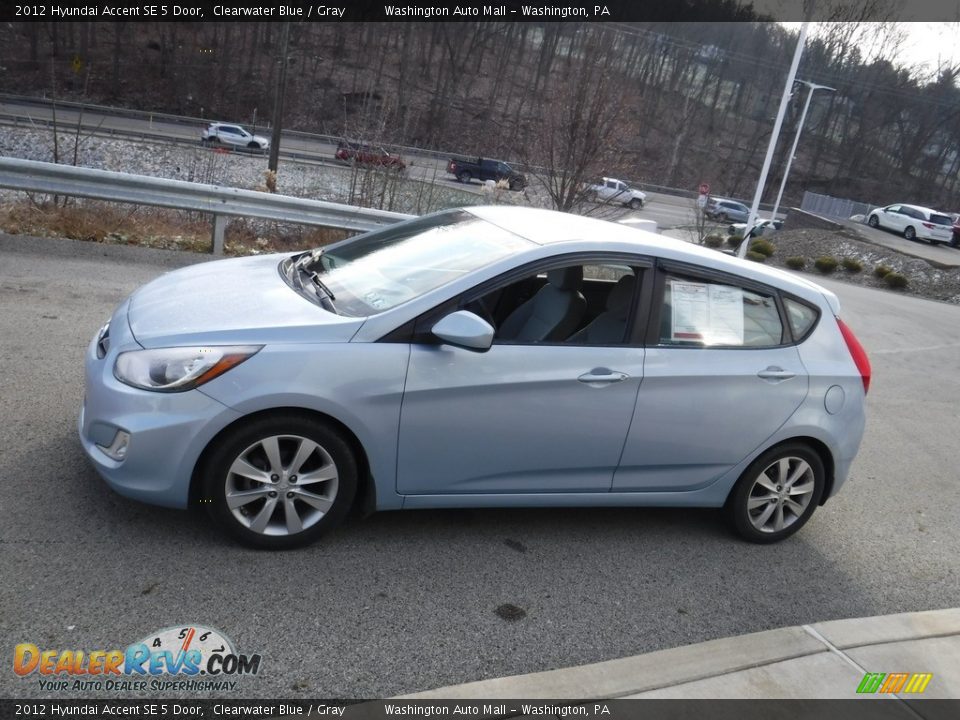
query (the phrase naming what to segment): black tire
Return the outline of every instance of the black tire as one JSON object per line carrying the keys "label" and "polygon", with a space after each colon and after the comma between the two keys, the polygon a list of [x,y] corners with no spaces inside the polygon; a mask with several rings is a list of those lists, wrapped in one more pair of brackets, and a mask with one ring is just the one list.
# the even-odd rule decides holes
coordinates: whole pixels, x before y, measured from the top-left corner
{"label": "black tire", "polygon": [[[798,531],[809,519],[819,504],[825,487],[825,473],[822,459],[806,444],[795,442],[773,447],[756,459],[745,471],[731,492],[724,509],[730,523],[740,537],[750,542],[764,544],[778,542]],[[795,480],[794,487],[800,487],[812,482],[810,493],[803,493],[802,497],[806,502],[799,514],[783,499],[788,497],[795,506],[801,504],[791,499],[801,495],[788,492],[789,488],[782,477],[774,478],[765,473],[784,459],[788,459],[788,480],[791,472],[803,470],[801,462],[806,464],[807,469]],[[778,511],[784,524],[781,530],[766,529],[765,522],[775,522]],[[767,500],[772,508],[765,520],[762,515],[768,511]],[[760,484],[761,478],[765,478],[768,487]],[[779,488],[787,488],[782,495]],[[774,472],[779,473],[779,466]]]}
{"label": "black tire", "polygon": [[875,229],[879,227],[879,221],[877,215],[870,215],[867,223],[870,227]]}
{"label": "black tire", "polygon": [[908,226],[904,231],[904,236],[908,241],[912,241],[916,240],[916,231],[912,226]]}
{"label": "black tire", "polygon": [[[340,523],[351,507],[357,490],[357,463],[349,444],[329,423],[308,414],[285,412],[260,417],[238,427],[219,440],[208,456],[201,470],[201,498],[213,520],[224,530],[242,543],[254,548],[274,550],[288,549],[309,544]],[[298,485],[296,476],[287,471],[313,473],[322,470],[334,473],[335,478]],[[261,489],[266,493],[232,509],[227,504],[227,493],[253,492]],[[254,480],[230,470],[242,458],[249,468],[263,473],[264,480]],[[276,440],[277,456],[283,469],[278,476],[261,442],[271,444],[271,438]],[[292,467],[304,439],[316,444],[317,448],[310,450],[297,467]],[[292,511],[303,525],[303,530],[290,531],[289,516]],[[262,531],[252,527],[264,512],[267,517]],[[313,503],[333,501],[326,509],[320,509]]]}
{"label": "black tire", "polygon": [[260,150],[261,148],[260,144],[256,142],[252,142],[248,143],[247,148],[251,150]]}
{"label": "black tire", "polygon": [[208,142],[211,144],[219,144],[220,140],[218,136],[214,135],[208,138]]}
{"label": "black tire", "polygon": [[509,187],[511,191],[523,191],[524,187],[523,183],[519,181],[513,181],[509,183]]}
{"label": "black tire", "polygon": [[629,207],[633,210],[640,210],[643,206],[643,201],[638,198],[632,198],[628,204]]}
{"label": "black tire", "polygon": [[467,171],[462,171],[457,174],[457,180],[462,183],[470,183],[472,178],[472,174]]}

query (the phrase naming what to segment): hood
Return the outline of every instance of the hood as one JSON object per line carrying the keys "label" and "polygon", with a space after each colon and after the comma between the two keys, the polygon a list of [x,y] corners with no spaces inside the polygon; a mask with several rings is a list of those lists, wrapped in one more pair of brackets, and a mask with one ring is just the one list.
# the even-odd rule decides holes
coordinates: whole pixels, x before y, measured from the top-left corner
{"label": "hood", "polygon": [[363,323],[364,318],[348,318],[333,314],[312,303],[287,285],[278,270],[278,265],[287,255],[273,254],[200,263],[165,274],[140,288],[130,298],[127,314],[130,328],[138,343],[147,348],[191,344],[243,344],[337,342],[348,342]]}

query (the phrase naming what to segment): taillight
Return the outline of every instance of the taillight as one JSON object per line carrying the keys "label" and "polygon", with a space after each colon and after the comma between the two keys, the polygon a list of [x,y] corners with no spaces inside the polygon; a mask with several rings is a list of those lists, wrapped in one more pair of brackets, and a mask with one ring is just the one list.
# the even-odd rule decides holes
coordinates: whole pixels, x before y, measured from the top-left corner
{"label": "taillight", "polygon": [[862,379],[865,394],[868,392],[871,379],[871,366],[867,355],[863,347],[850,328],[838,317],[836,319],[837,323],[848,349]]}
{"label": "taillight", "polygon": [[448,172],[454,173],[456,169],[456,163],[452,161],[451,161],[448,166]]}
{"label": "taillight", "polygon": [[932,223],[926,222],[922,222],[923,226],[929,229],[934,229],[935,225]]}

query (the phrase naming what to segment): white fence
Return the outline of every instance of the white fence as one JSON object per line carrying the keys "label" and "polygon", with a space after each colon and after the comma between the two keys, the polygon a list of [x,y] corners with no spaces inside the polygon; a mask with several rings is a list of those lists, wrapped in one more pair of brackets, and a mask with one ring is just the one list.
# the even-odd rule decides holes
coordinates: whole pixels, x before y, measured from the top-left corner
{"label": "white fence", "polygon": [[866,215],[875,206],[860,202],[828,196],[805,191],[801,206],[801,210],[823,217],[832,218],[846,219],[856,215]]}

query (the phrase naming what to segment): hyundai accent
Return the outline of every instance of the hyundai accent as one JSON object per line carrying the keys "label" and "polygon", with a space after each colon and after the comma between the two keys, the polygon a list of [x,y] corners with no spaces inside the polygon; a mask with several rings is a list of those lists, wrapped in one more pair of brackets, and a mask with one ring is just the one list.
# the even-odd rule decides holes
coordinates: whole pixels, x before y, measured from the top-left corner
{"label": "hyundai accent", "polygon": [[355,509],[611,506],[721,507],[740,536],[760,544],[780,540],[797,531],[845,483],[861,442],[871,369],[865,351],[841,319],[835,294],[799,276],[621,225],[544,210],[510,207],[475,207],[426,215],[307,252],[209,261],[163,275],[131,294],[94,337],[86,354],[86,390],[79,421],[80,442],[98,472],[120,495],[167,507],[203,506],[222,528],[247,545],[284,549],[312,541]]}

